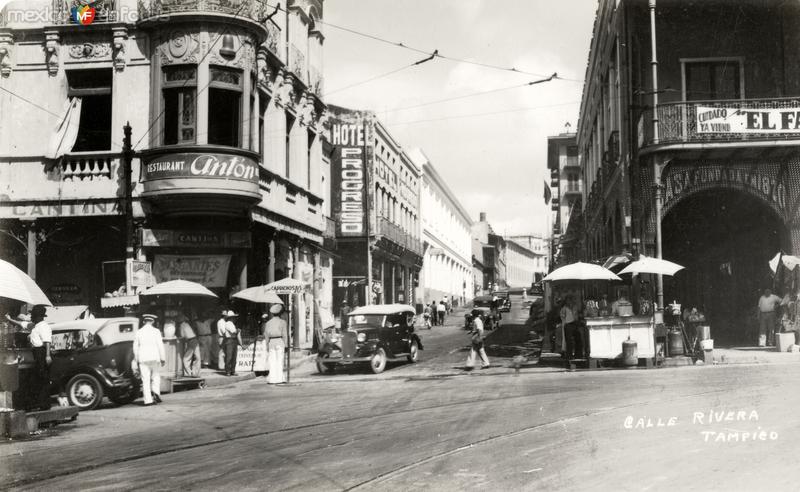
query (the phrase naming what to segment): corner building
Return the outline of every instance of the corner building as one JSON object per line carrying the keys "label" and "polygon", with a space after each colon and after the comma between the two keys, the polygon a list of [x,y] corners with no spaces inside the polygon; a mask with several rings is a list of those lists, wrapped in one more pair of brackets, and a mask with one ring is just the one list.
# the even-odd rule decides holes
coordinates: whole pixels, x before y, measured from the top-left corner
{"label": "corner building", "polygon": [[757,331],[755,311],[760,289],[773,285],[768,262],[778,251],[800,254],[800,127],[797,123],[800,91],[800,5],[774,0],[743,2],[729,0],[691,1],[602,0],[599,4],[587,68],[578,132],[578,142],[585,187],[583,212],[584,232],[582,251],[587,258],[600,258],[628,248],[654,256],[661,245],[663,257],[687,267],[673,278],[664,277],[664,303],[677,301],[704,311],[715,339],[730,343],[754,342]]}
{"label": "corner building", "polygon": [[352,110],[330,105],[328,122],[331,148],[331,207],[336,229],[336,259],[333,272],[333,302],[338,307],[346,300],[351,307],[360,305],[390,303],[413,303],[422,265],[422,244],[420,240],[420,201],[421,171],[372,112]]}
{"label": "corner building", "polygon": [[[29,271],[57,304],[87,304],[98,310],[102,296],[125,284],[124,261],[127,256],[151,263],[156,280],[186,279],[200,282],[215,291],[224,302],[237,290],[290,276],[308,282],[307,292],[296,296],[294,346],[311,346],[315,302],[330,285],[331,258],[322,247],[326,228],[323,179],[327,172],[322,150],[321,119],[326,110],[322,98],[322,0],[296,0],[278,10],[261,1],[151,0],[103,0],[93,3],[98,15],[90,25],[77,25],[68,17],[73,1],[55,0],[48,2],[13,2],[3,9],[0,28],[0,158],[0,226],[3,256]],[[132,126],[133,157],[131,182],[133,236],[127,245],[125,167],[121,155],[126,121]]]}

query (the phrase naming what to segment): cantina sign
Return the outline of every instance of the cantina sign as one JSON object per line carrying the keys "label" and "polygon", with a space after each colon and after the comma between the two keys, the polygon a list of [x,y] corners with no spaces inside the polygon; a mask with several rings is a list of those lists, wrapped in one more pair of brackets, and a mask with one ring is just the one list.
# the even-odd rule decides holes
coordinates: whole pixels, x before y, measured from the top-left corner
{"label": "cantina sign", "polygon": [[159,156],[143,166],[143,176],[145,181],[174,178],[195,178],[232,179],[258,183],[258,165],[253,159],[238,155],[203,153],[179,153]]}
{"label": "cantina sign", "polygon": [[780,108],[771,109],[763,108],[757,108],[747,109],[731,107],[713,107],[697,106],[697,134],[725,134],[729,133],[742,134],[753,134],[800,133],[800,107]]}
{"label": "cantina sign", "polygon": [[759,196],[779,209],[784,211],[786,204],[786,185],[777,178],[777,167],[755,167],[751,165],[727,166],[722,165],[716,166],[708,165],[696,167],[674,167],[669,169],[665,181],[666,189],[665,204],[667,209],[683,195],[705,189],[719,187],[723,188],[745,190]]}
{"label": "cantina sign", "polygon": [[334,210],[339,236],[365,236],[365,205],[366,201],[365,190],[365,129],[363,124],[347,124],[333,123],[331,130],[331,141],[335,149],[333,163]]}

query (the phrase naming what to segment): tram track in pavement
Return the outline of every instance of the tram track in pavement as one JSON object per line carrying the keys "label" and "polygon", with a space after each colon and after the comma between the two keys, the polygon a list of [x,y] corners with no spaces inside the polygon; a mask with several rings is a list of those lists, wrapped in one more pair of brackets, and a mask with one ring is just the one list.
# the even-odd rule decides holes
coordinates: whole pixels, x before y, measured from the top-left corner
{"label": "tram track in pavement", "polygon": [[[343,425],[352,425],[361,422],[378,420],[399,415],[410,415],[444,409],[473,405],[474,398],[465,398],[458,401],[418,407],[316,422],[277,429],[223,437],[179,446],[172,446],[76,467],[72,467],[68,470],[55,470],[51,473],[8,482],[3,486],[10,489],[29,486],[42,482],[67,477],[116,465],[134,462],[165,455],[204,448],[209,448],[230,443],[300,431]],[[452,449],[425,457],[362,481],[342,490],[365,490],[369,485],[377,484],[434,461],[480,446],[516,437],[534,431],[574,421],[643,405],[649,405],[661,401],[657,398],[621,405],[601,408],[594,411],[582,412],[545,422],[475,440]],[[552,387],[544,391],[540,388],[534,393],[481,399],[487,403],[510,402],[538,397],[544,394],[564,393],[562,388]],[[680,399],[688,399],[722,392],[722,390],[711,390],[679,396]],[[325,445],[306,450],[302,454],[328,449],[330,445]]]}

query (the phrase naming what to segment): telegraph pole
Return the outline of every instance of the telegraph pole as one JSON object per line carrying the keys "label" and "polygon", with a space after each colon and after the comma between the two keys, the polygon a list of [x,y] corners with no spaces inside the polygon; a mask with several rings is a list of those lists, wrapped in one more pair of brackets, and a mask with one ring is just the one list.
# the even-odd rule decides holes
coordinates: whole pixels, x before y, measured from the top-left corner
{"label": "telegraph pole", "polygon": [[124,203],[126,251],[126,259],[134,259],[134,231],[132,201],[132,161],[134,153],[132,148],[131,139],[131,133],[132,129],[128,121],[123,128],[124,136],[122,154],[122,158],[124,181],[125,190]]}

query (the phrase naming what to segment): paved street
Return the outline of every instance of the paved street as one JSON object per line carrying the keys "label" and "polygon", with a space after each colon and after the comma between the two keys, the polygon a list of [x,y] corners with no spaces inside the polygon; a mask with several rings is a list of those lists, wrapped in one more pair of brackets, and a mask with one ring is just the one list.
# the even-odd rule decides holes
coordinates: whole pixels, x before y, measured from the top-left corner
{"label": "paved street", "polygon": [[800,401],[793,387],[800,365],[746,365],[694,367],[653,370],[570,372],[551,369],[524,369],[518,377],[501,360],[499,367],[466,374],[458,368],[466,354],[451,342],[467,339],[453,315],[450,325],[423,333],[427,348],[420,364],[394,366],[378,377],[356,369],[328,376],[300,375],[295,385],[269,388],[261,378],[230,385],[168,395],[164,404],[149,409],[134,405],[82,413],[75,424],[64,424],[31,440],[0,445],[1,472],[13,489],[152,490],[196,489],[277,490],[407,490],[411,488],[434,490],[676,490],[795,490],[799,475],[791,465],[798,425],[794,410]]}

